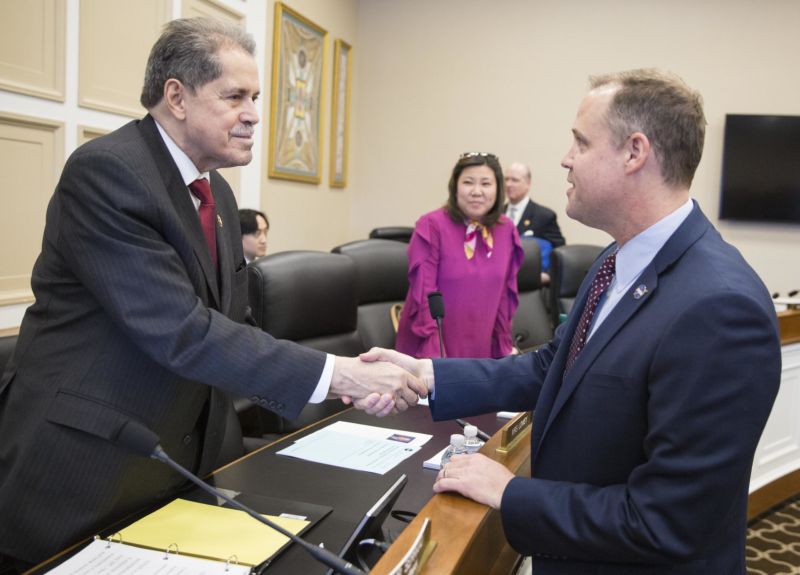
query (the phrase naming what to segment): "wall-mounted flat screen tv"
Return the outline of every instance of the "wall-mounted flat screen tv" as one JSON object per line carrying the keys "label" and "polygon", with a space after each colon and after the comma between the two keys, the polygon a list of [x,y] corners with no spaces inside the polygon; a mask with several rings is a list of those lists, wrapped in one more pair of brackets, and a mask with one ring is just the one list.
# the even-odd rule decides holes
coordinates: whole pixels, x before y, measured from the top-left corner
{"label": "wall-mounted flat screen tv", "polygon": [[724,140],[721,186],[720,219],[768,222],[783,222],[800,223],[800,116],[754,115],[728,114],[726,118]]}

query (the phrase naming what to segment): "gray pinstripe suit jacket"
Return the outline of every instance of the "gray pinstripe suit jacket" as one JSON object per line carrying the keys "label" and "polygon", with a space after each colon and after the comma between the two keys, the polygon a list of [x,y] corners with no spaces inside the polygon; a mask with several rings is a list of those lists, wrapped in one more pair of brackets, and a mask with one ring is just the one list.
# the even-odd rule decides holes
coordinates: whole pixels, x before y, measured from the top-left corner
{"label": "gray pinstripe suit jacket", "polygon": [[132,455],[112,443],[122,425],[133,417],[156,431],[165,450],[178,462],[203,474],[211,470],[221,443],[226,397],[219,389],[243,395],[287,417],[295,417],[308,400],[322,372],[325,354],[275,339],[244,322],[248,314],[247,283],[235,200],[227,183],[214,171],[210,182],[222,223],[217,235],[220,272],[217,281],[192,201],[150,115],[79,148],[69,159],[48,208],[42,250],[31,275],[35,302],[26,312],[14,356],[0,383],[0,552],[34,563],[161,497],[171,496],[183,481],[156,461]]}

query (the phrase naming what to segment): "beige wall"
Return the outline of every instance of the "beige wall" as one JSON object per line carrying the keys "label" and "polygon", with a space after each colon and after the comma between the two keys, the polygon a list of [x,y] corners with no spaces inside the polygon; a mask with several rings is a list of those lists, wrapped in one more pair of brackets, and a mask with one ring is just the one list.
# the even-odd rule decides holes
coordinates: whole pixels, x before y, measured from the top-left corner
{"label": "beige wall", "polygon": [[[239,195],[243,207],[260,207],[269,213],[272,225],[270,250],[325,249],[364,236],[376,225],[412,225],[419,215],[443,203],[448,175],[458,153],[469,150],[494,151],[505,161],[521,160],[533,164],[535,198],[557,210],[569,242],[605,243],[607,236],[568,220],[564,214],[565,171],[558,164],[570,141],[569,129],[588,74],[641,66],[660,66],[676,71],[705,94],[709,124],[704,160],[696,177],[694,194],[712,220],[716,220],[723,122],[725,113],[800,114],[800,75],[794,73],[796,54],[800,53],[800,3],[795,0],[675,0],[671,2],[635,0],[290,0],[287,5],[329,31],[322,129],[323,144],[321,184],[316,185],[266,178],[274,0],[142,0],[145,28],[162,17],[177,17],[189,9],[220,10],[244,17],[257,42],[263,97],[262,122],[253,162],[240,170]],[[58,127],[47,169],[58,172],[63,159],[90,133],[109,131],[130,120],[125,115],[107,112],[114,106],[89,107],[79,101],[79,60],[90,56],[96,70],[125,50],[124,38],[106,50],[81,54],[80,26],[92,6],[105,6],[92,0],[3,0],[3,39],[0,43],[0,115],[25,117]],[[741,249],[774,292],[800,287],[795,245],[800,241],[800,227],[724,223],[718,225],[726,238]],[[338,37],[352,45],[352,89],[348,186],[343,189],[329,188],[332,43]],[[23,191],[15,182],[32,183],[27,170],[7,154],[0,157],[0,189],[11,211],[2,230],[3,246],[16,245],[8,239],[41,235],[42,222],[24,216],[32,211],[41,214],[52,189]],[[19,254],[32,261],[39,240],[0,257],[0,277],[18,277]],[[0,305],[0,328],[17,325],[25,304]],[[34,30],[38,33],[14,39],[17,30]],[[41,28],[30,22],[41,13]]]}
{"label": "beige wall", "polygon": [[[704,94],[708,124],[704,157],[692,191],[712,221],[716,222],[724,117],[726,113],[800,114],[800,76],[795,72],[800,46],[800,2],[789,0],[719,0],[658,2],[651,0],[511,0],[488,2],[481,0],[365,0],[360,4],[357,79],[359,130],[355,142],[351,237],[363,237],[373,225],[412,224],[418,216],[444,202],[449,172],[460,151],[495,151],[505,162],[520,160],[533,164],[533,196],[557,211],[568,242],[606,243],[608,236],[569,220],[564,213],[567,172],[558,165],[570,142],[570,129],[578,103],[585,92],[587,75],[635,67],[655,66],[672,69]],[[800,269],[797,265],[800,227],[724,223],[718,225],[724,236],[744,253],[772,292],[800,288]]]}
{"label": "beige wall", "polygon": [[[350,227],[350,219],[353,191],[359,187],[356,167],[358,160],[353,151],[360,131],[357,89],[352,94],[350,121],[350,160],[347,186],[343,189],[329,187],[330,125],[332,101],[332,77],[333,41],[339,37],[353,46],[351,55],[354,63],[352,82],[354,87],[358,77],[358,61],[363,56],[359,41],[358,0],[291,0],[287,5],[327,31],[327,60],[324,78],[323,116],[321,133],[323,140],[321,181],[318,185],[277,179],[267,179],[267,162],[265,157],[262,172],[261,206],[270,219],[269,252],[293,249],[316,249],[326,251],[353,238]],[[265,126],[269,118],[270,95],[269,88],[271,79],[274,0],[269,0],[267,36],[271,42],[263,48],[268,52],[263,77],[264,111],[263,118]],[[264,150],[266,155],[268,136],[264,131]]]}

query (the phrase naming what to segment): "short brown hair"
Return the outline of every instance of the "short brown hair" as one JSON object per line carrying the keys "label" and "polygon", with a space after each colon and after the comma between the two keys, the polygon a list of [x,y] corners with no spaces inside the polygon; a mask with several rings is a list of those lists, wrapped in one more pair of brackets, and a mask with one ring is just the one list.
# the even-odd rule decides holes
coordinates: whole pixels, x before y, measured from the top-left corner
{"label": "short brown hair", "polygon": [[668,185],[689,187],[702,155],[706,123],[701,96],[676,75],[653,69],[638,69],[617,73],[590,77],[590,85],[592,89],[607,85],[619,85],[619,90],[614,94],[607,113],[607,122],[617,145],[621,146],[632,133],[640,132],[646,135],[660,164],[662,177]]}
{"label": "short brown hair", "polygon": [[495,175],[497,192],[494,204],[484,218],[484,226],[491,227],[496,224],[502,214],[503,208],[505,202],[504,179],[499,159],[494,154],[474,153],[466,153],[460,157],[453,169],[448,187],[448,199],[445,207],[449,216],[456,222],[462,222],[467,218],[457,205],[457,187],[458,179],[465,168],[475,166],[488,165]]}

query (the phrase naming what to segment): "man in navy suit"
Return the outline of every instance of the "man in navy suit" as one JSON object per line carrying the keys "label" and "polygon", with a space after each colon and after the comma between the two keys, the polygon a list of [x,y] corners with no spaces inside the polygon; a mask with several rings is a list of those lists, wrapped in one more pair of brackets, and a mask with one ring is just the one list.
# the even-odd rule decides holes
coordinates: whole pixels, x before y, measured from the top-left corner
{"label": "man in navy suit", "polygon": [[428,385],[434,418],[446,419],[499,410],[535,410],[531,438],[531,478],[514,477],[505,467],[481,455],[456,456],[441,470],[434,487],[436,492],[454,491],[500,510],[506,538],[518,552],[532,556],[535,574],[744,575],[748,485],[754,453],[778,390],[781,365],[777,319],[767,289],[735,248],[726,244],[690,196],[690,185],[702,151],[705,123],[701,97],[675,76],[648,69],[593,78],[573,125],[573,144],[561,164],[568,170],[567,215],[587,225],[608,232],[614,240],[588,273],[569,319],[557,329],[554,340],[534,352],[498,360],[416,360],[389,350],[372,351],[365,359],[390,359],[419,375]]}
{"label": "man in navy suit", "polygon": [[530,198],[529,194],[531,183],[531,171],[528,165],[518,162],[513,162],[505,171],[505,187],[508,203],[505,207],[505,213],[514,223],[522,240],[538,241],[540,245],[541,261],[541,278],[542,284],[549,284],[550,280],[549,271],[549,255],[553,248],[565,245],[566,242],[559,227],[556,214],[553,210],[535,202]]}
{"label": "man in navy suit", "polygon": [[42,251],[31,274],[35,301],[23,318],[15,353],[0,382],[0,554],[19,563],[35,563],[156,501],[171,498],[185,483],[180,476],[155,461],[132,454],[114,444],[122,428],[133,419],[154,430],[172,459],[203,476],[213,469],[224,436],[229,391],[289,418],[296,417],[307,402],[318,402],[331,395],[351,402],[378,390],[374,401],[358,403],[379,416],[415,403],[422,386],[404,370],[384,362],[375,371],[356,358],[335,357],[274,338],[246,322],[249,318],[247,278],[235,198],[217,169],[250,162],[258,114],[259,81],[252,38],[236,26],[203,19],[171,21],[149,55],[141,101],[150,114],[80,148],[69,158],[48,208]]}
{"label": "man in navy suit", "polygon": [[515,162],[504,170],[505,187],[508,203],[505,207],[505,213],[516,225],[521,239],[532,238],[539,238],[549,241],[552,247],[559,247],[566,243],[557,221],[556,213],[552,210],[533,201],[529,195],[531,183],[531,170],[526,164]]}

